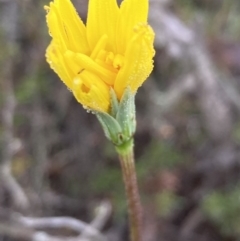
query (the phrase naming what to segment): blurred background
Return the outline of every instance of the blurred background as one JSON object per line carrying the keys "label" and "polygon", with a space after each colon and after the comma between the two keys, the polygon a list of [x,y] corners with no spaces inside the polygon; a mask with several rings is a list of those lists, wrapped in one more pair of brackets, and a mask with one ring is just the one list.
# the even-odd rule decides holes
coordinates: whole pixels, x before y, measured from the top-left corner
{"label": "blurred background", "polygon": [[[135,149],[137,170],[144,213],[143,241],[240,241],[240,0],[150,0],[149,22],[156,32],[155,46],[156,51],[154,72],[138,91],[136,98],[138,127],[135,137]],[[0,0],[0,114],[0,240],[69,241],[127,241],[128,237],[126,203],[119,162],[113,147],[106,139],[95,116],[86,112],[46,63],[45,58],[45,50],[50,41],[45,21],[45,12],[42,7],[49,1],[25,0]],[[74,4],[85,22],[87,12],[87,0],[75,0]]]}

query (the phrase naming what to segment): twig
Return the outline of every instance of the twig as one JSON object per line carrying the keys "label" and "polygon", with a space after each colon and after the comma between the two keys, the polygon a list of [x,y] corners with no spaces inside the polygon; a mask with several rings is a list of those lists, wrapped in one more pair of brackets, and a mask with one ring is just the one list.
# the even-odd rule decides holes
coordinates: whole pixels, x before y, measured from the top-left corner
{"label": "twig", "polygon": [[65,228],[70,229],[79,233],[80,233],[87,230],[88,233],[94,236],[101,236],[101,234],[96,229],[84,222],[70,217],[45,217],[41,218],[29,217],[25,217],[21,216],[23,217],[18,217],[18,222],[27,227],[37,229],[56,228]]}
{"label": "twig", "polygon": [[[110,216],[112,211],[112,207],[109,201],[102,201],[98,207],[97,208],[97,214],[93,221],[90,224],[91,227],[97,230],[101,230],[103,228]],[[82,231],[81,238],[85,238],[89,236],[88,229],[85,229],[83,233]]]}
{"label": "twig", "polygon": [[190,61],[193,65],[193,71],[195,72],[197,84],[197,92],[199,106],[202,112],[205,122],[205,126],[212,140],[219,141],[223,141],[229,138],[231,134],[232,124],[232,114],[230,110],[230,103],[226,97],[226,91],[225,93],[221,87],[219,79],[221,78],[217,73],[214,65],[210,57],[205,43],[201,36],[198,36],[197,32],[195,32],[195,39],[189,47],[188,49]]}
{"label": "twig", "polygon": [[156,33],[156,46],[161,48],[164,47],[170,56],[182,62],[185,66],[187,71],[191,69],[191,73],[193,74],[196,86],[195,93],[198,98],[198,103],[204,119],[205,127],[211,139],[217,141],[223,141],[228,139],[231,133],[232,121],[232,114],[230,111],[230,104],[226,95],[222,88],[219,79],[221,78],[217,74],[213,63],[207,50],[207,48],[202,36],[199,36],[199,32],[189,28],[176,16],[168,10],[161,6],[158,2],[158,0],[152,0],[150,24],[151,23],[154,28]]}
{"label": "twig", "polygon": [[62,237],[54,236],[50,235],[45,232],[41,231],[35,231],[32,229],[22,226],[11,224],[0,223],[0,234],[5,235],[9,237],[15,238],[17,240],[21,239],[29,241],[90,241],[97,240],[95,241],[105,240],[103,239],[92,239],[94,238],[83,239],[78,236],[74,237]]}
{"label": "twig", "polygon": [[7,223],[0,223],[0,234],[3,235],[20,240],[22,239],[25,240],[32,240],[32,238],[34,234],[33,230],[27,229],[22,227],[18,225],[15,225]]}
{"label": "twig", "polygon": [[[11,50],[15,45],[16,34],[17,14],[18,9],[16,1],[10,2],[1,3],[2,7],[0,13],[0,20],[1,24],[0,28],[2,31],[3,36],[1,41],[7,41],[7,47],[5,51],[4,58],[0,60],[3,72],[2,70],[1,80],[2,84],[3,100],[2,120],[3,130],[3,144],[2,159],[0,168],[0,174],[3,182],[5,186],[9,192],[12,198],[14,205],[19,207],[25,209],[29,206],[28,200],[24,192],[12,175],[11,170],[11,162],[15,151],[12,144],[14,143],[13,131],[13,122],[16,102],[13,90],[13,78],[12,74],[13,70],[13,58]],[[9,16],[13,17],[12,21],[7,21]]]}
{"label": "twig", "polygon": [[99,225],[99,228],[106,223],[99,223],[99,220],[106,221],[106,215],[109,215],[110,207],[105,205],[104,210],[98,214],[93,222],[92,222],[95,226],[86,223],[80,220],[74,218],[68,217],[44,217],[40,218],[32,217],[27,217],[17,214],[13,214],[13,220],[24,227],[29,228],[34,230],[39,229],[50,229],[48,228],[56,229],[60,229],[64,228],[72,230],[80,234],[76,237],[54,237],[44,232],[39,232],[35,231],[32,240],[35,241],[43,241],[41,240],[54,241],[56,240],[63,241],[61,240],[68,241],[107,241],[107,239],[104,235],[99,232],[96,226]]}
{"label": "twig", "polygon": [[164,112],[168,111],[176,106],[182,98],[188,94],[193,93],[196,89],[196,81],[193,75],[189,74],[175,81],[174,82],[168,90],[164,92],[162,92],[159,90],[157,90],[155,85],[151,83],[151,84],[146,85],[146,88],[148,88],[150,93],[153,93],[150,97],[151,101],[160,107],[160,112]]}

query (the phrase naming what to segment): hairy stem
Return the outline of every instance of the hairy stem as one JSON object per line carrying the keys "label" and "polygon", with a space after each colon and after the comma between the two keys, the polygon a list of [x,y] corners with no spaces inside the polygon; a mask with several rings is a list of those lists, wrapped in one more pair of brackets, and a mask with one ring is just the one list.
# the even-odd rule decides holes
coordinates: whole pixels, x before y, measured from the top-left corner
{"label": "hairy stem", "polygon": [[141,236],[142,228],[142,210],[138,188],[136,173],[135,166],[132,140],[127,147],[123,150],[116,148],[118,152],[122,170],[123,175],[123,179],[128,203],[128,208],[129,220],[131,236],[131,241],[142,241],[142,234]]}

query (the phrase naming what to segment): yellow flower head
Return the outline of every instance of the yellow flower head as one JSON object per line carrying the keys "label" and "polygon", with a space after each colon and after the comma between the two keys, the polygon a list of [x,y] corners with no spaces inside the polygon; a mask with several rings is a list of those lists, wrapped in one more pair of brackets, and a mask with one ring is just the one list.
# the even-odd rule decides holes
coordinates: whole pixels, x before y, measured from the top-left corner
{"label": "yellow flower head", "polygon": [[53,69],[72,92],[78,101],[85,107],[97,111],[108,112],[110,105],[110,88],[114,89],[119,100],[120,100],[126,87],[129,87],[134,94],[138,88],[144,82],[151,72],[153,67],[153,57],[155,52],[153,48],[154,32],[147,23],[148,7],[148,0],[123,0],[119,8],[117,4],[116,0],[89,0],[89,5],[88,16],[86,25],[82,22],[70,0],[55,0],[45,7],[47,11],[47,22],[52,39],[51,43],[47,49],[46,55],[47,61]]}

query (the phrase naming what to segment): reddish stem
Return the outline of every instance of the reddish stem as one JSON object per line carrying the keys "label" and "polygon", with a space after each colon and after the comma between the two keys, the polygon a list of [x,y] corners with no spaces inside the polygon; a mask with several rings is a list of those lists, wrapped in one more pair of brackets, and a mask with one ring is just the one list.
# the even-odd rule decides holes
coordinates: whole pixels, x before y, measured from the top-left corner
{"label": "reddish stem", "polygon": [[138,188],[134,159],[133,148],[126,153],[119,153],[119,157],[121,165],[125,187],[126,194],[128,203],[128,210],[130,226],[131,237],[131,241],[142,241],[142,210]]}

